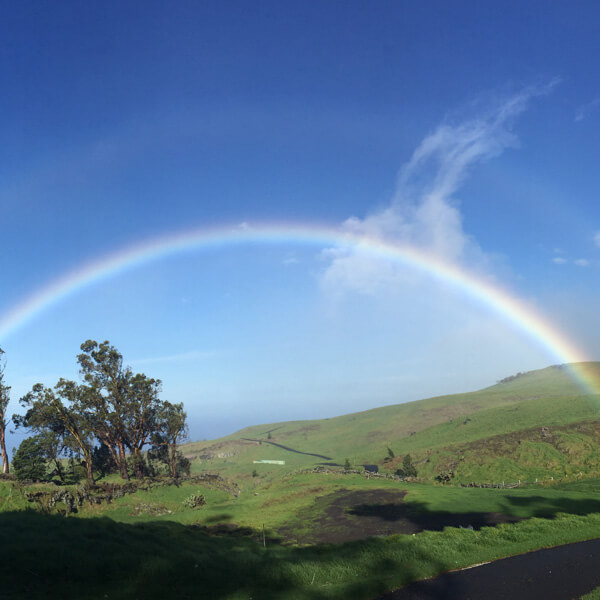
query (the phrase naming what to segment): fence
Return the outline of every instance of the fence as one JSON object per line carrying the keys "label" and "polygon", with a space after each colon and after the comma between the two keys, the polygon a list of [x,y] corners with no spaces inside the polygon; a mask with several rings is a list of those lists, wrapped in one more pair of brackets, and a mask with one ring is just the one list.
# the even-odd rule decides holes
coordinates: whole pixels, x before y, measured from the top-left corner
{"label": "fence", "polygon": [[[517,482],[504,482],[504,481],[496,483],[478,483],[474,482],[464,483],[460,483],[460,487],[473,488],[484,488],[507,489],[514,489],[525,485],[548,484],[558,483],[564,480],[572,481],[572,478],[556,479],[552,477],[550,479],[542,480],[536,478],[535,481],[518,480]],[[582,477],[582,473],[579,473],[575,479],[578,479]]]}

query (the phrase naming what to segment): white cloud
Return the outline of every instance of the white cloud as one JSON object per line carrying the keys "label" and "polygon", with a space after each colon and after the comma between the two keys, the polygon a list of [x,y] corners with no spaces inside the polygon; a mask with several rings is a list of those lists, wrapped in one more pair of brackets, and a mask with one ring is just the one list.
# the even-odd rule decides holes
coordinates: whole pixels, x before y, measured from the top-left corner
{"label": "white cloud", "polygon": [[574,264],[581,267],[586,267],[590,265],[589,260],[581,258],[580,259],[576,259],[574,262]]}
{"label": "white cloud", "polygon": [[600,97],[595,97],[592,101],[580,106],[576,109],[575,118],[574,117],[575,122],[579,122],[583,120],[588,117],[590,113],[594,111],[600,104]]}
{"label": "white cloud", "polygon": [[[397,188],[389,206],[364,218],[352,217],[343,223],[343,231],[353,234],[411,246],[438,256],[446,261],[483,272],[488,271],[492,258],[484,253],[476,241],[464,231],[461,213],[454,196],[474,165],[500,154],[507,148],[516,146],[518,141],[512,130],[513,121],[526,109],[531,97],[549,91],[556,81],[543,88],[529,88],[497,104],[490,110],[457,124],[445,122],[423,139],[399,174]],[[320,279],[325,289],[339,294],[351,290],[363,293],[374,293],[390,282],[407,284],[416,276],[397,265],[372,258],[354,247],[338,248],[325,251],[323,256],[329,262]]]}
{"label": "white cloud", "polygon": [[561,265],[567,263],[567,261],[565,258],[561,257],[555,257],[552,259],[553,263]]}
{"label": "white cloud", "polygon": [[594,237],[594,241],[596,245],[600,247],[600,231],[599,231],[595,233]]}

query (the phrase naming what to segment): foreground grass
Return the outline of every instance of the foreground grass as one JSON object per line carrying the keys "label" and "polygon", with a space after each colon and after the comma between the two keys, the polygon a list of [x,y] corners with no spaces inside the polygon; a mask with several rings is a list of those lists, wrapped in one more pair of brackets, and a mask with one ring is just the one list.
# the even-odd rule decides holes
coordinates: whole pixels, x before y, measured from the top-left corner
{"label": "foreground grass", "polygon": [[600,537],[600,515],[560,515],[554,520],[533,519],[478,531],[448,528],[441,532],[426,532],[412,536],[399,535],[339,545],[295,548],[272,545],[266,548],[246,537],[212,537],[195,527],[171,522],[153,522],[134,525],[118,523],[106,518],[80,519],[44,515],[31,511],[0,513],[0,570],[4,598],[145,598],[210,598],[216,600],[266,599],[323,600],[338,598],[371,599],[381,592],[449,570],[545,547]]}

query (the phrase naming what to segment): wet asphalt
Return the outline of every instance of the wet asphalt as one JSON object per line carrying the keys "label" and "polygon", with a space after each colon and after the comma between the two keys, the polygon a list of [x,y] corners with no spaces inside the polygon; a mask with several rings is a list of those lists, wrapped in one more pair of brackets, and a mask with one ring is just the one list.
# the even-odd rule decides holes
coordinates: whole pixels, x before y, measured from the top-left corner
{"label": "wet asphalt", "polygon": [[586,541],[537,551],[496,561],[480,566],[445,574],[433,579],[418,582],[381,596],[376,600],[440,600],[444,599],[483,600],[574,600],[600,586],[600,539]]}

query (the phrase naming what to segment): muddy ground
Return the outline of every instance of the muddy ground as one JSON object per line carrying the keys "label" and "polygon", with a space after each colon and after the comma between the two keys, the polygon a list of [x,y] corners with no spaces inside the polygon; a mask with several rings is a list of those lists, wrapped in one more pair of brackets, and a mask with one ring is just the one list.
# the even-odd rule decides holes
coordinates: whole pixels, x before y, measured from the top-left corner
{"label": "muddy ground", "polygon": [[341,490],[337,492],[316,498],[313,506],[300,512],[295,521],[288,526],[279,529],[278,532],[286,541],[299,544],[338,543],[362,539],[375,536],[385,536],[397,533],[410,534],[428,530],[442,530],[445,526],[466,527],[475,529],[501,523],[514,522],[520,519],[497,513],[450,513],[429,511],[424,504],[404,502],[406,491],[376,490],[363,490],[357,491]]}

